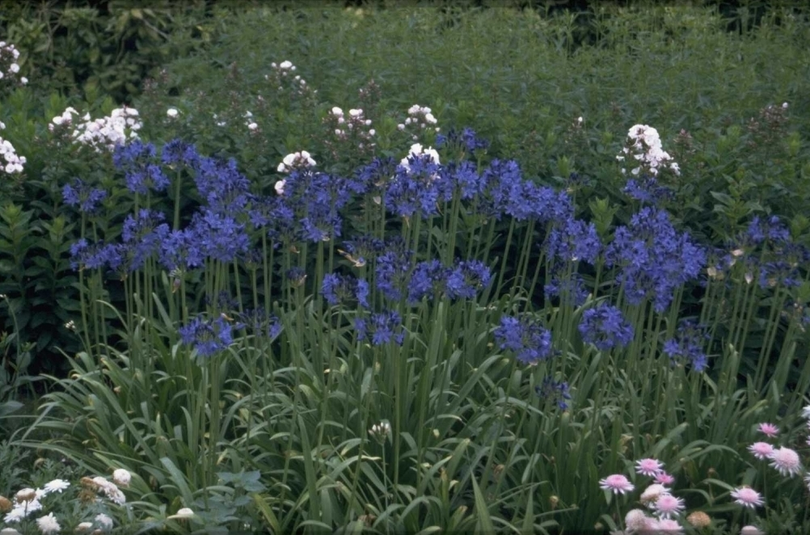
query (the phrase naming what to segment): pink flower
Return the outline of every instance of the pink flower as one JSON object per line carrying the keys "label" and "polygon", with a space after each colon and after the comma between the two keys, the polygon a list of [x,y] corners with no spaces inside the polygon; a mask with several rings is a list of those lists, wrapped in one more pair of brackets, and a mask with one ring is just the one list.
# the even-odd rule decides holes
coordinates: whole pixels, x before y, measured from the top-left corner
{"label": "pink flower", "polygon": [[665,485],[671,485],[675,482],[675,478],[671,475],[665,472],[666,471],[661,471],[655,475],[655,481],[660,484]]}
{"label": "pink flower", "polygon": [[659,517],[665,519],[683,512],[684,506],[684,501],[669,494],[662,494],[652,506],[652,508]]}
{"label": "pink flower", "polygon": [[655,526],[655,533],[678,533],[683,532],[683,528],[676,520],[670,519],[660,519]]}
{"label": "pink flower", "polygon": [[741,487],[743,488],[738,488],[731,492],[731,496],[735,499],[735,503],[752,509],[763,504],[762,496],[756,491],[748,487]]}
{"label": "pink flower", "polygon": [[779,471],[783,475],[792,476],[798,474],[801,469],[800,460],[798,454],[792,449],[784,447],[780,447],[779,449],[775,449],[769,456],[771,463],[770,465]]}
{"label": "pink flower", "polygon": [[611,491],[615,494],[623,493],[631,491],[635,488],[624,475],[615,474],[607,477],[599,481],[600,488]]}
{"label": "pink flower", "polygon": [[770,423],[761,423],[758,427],[759,432],[764,434],[769,437],[773,437],[777,436],[779,432],[779,428],[775,425]]}
{"label": "pink flower", "polygon": [[654,476],[663,470],[663,463],[655,459],[648,458],[637,461],[636,466],[636,472],[642,475],[652,477]]}
{"label": "pink flower", "polygon": [[769,457],[772,453],[774,449],[772,445],[768,443],[762,442],[757,442],[748,447],[748,450],[758,459],[763,460]]}

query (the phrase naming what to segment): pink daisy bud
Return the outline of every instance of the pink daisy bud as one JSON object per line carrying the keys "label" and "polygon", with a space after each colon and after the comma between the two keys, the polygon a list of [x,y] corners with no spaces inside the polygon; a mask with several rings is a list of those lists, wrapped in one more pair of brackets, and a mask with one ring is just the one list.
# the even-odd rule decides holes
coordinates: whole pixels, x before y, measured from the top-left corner
{"label": "pink daisy bud", "polygon": [[772,445],[768,443],[762,442],[757,442],[748,447],[748,450],[758,459],[763,460],[767,458],[772,454],[774,449]]}
{"label": "pink daisy bud", "polygon": [[738,488],[731,492],[731,497],[735,498],[735,503],[736,503],[745,507],[753,509],[764,504],[761,495],[756,491],[748,487],[741,487],[743,488]]}
{"label": "pink daisy bud", "polygon": [[611,491],[615,494],[623,493],[631,491],[635,488],[624,475],[615,474],[607,477],[599,481],[600,488]]}
{"label": "pink daisy bud", "polygon": [[652,508],[659,517],[663,519],[677,515],[684,511],[684,501],[669,494],[662,494],[652,506]]}
{"label": "pink daisy bud", "polygon": [[783,447],[774,450],[768,457],[771,461],[770,465],[780,472],[783,475],[792,476],[798,474],[801,469],[800,459],[798,455],[793,449]]}
{"label": "pink daisy bud", "polygon": [[758,427],[759,432],[764,434],[769,437],[773,437],[777,436],[779,432],[779,428],[775,425],[770,423],[761,423]]}
{"label": "pink daisy bud", "polygon": [[636,472],[642,475],[653,477],[658,473],[663,470],[663,463],[655,459],[647,458],[637,461],[636,466]]}

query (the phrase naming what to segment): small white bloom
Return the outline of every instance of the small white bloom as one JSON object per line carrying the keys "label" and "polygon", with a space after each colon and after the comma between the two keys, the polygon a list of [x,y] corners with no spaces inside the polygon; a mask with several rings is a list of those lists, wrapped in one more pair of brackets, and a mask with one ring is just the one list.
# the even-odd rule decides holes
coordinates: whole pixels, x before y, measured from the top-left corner
{"label": "small white bloom", "polygon": [[113,473],[113,480],[115,484],[120,486],[127,487],[131,480],[131,474],[128,470],[118,468]]}
{"label": "small white bloom", "polygon": [[349,111],[349,115],[352,117],[358,117],[362,115],[363,113],[362,109],[350,109]]}
{"label": "small white bloom", "polygon": [[81,523],[77,525],[75,529],[77,532],[81,532],[88,531],[93,528],[93,523],[91,522],[81,522]]}
{"label": "small white bloom", "polygon": [[284,187],[286,183],[286,180],[280,180],[275,183],[275,184],[274,188],[276,192],[280,196],[284,194]]}
{"label": "small white bloom", "polygon": [[343,112],[341,108],[337,107],[333,107],[331,110],[331,112],[333,115],[342,117],[343,116]]}
{"label": "small white bloom", "polygon": [[9,67],[10,72],[15,73],[15,74],[19,72],[20,68],[18,64],[14,63],[12,63]]}
{"label": "small white bloom", "polygon": [[279,65],[279,68],[284,69],[289,69],[293,67],[293,65],[290,61],[286,60]]}
{"label": "small white bloom", "polygon": [[248,124],[248,129],[252,131],[254,131],[258,128],[258,124],[254,122]]}
{"label": "small white bloom", "polygon": [[169,118],[175,118],[179,115],[179,111],[175,108],[169,108],[166,113]]}
{"label": "small white bloom", "polygon": [[45,494],[56,492],[60,493],[71,485],[69,482],[61,479],[55,479],[45,484],[44,489]]}
{"label": "small white bloom", "polygon": [[114,524],[112,518],[105,514],[101,513],[95,517],[95,521],[102,529],[106,531],[112,529]]}
{"label": "small white bloom", "polygon": [[37,519],[37,524],[41,532],[45,535],[56,533],[60,532],[61,528],[57,520],[52,513]]}

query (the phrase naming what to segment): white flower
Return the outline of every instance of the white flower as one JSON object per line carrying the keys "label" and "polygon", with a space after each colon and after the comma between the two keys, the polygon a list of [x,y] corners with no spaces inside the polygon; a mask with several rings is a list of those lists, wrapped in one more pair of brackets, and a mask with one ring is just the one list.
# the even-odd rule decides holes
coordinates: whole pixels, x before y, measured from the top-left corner
{"label": "white flower", "polygon": [[174,519],[187,519],[191,518],[196,515],[193,510],[189,508],[180,508],[176,514],[167,518]]}
{"label": "white flower", "polygon": [[652,484],[647,487],[642,493],[640,497],[640,501],[645,504],[650,504],[648,503],[655,502],[661,496],[669,493],[669,490],[664,486],[660,484]]}
{"label": "white flower", "polygon": [[20,532],[15,529],[11,528],[2,528],[4,529],[0,529],[0,535],[21,535]]}
{"label": "white flower", "polygon": [[[280,180],[275,183],[275,184],[274,188],[276,192],[280,196],[284,194],[284,187],[286,183],[286,180]],[[281,163],[280,168],[282,164]]]}
{"label": "white flower", "polygon": [[420,143],[414,143],[411,147],[407,156],[401,160],[400,164],[407,169],[410,170],[410,166],[408,160],[410,158],[417,158],[427,156],[436,164],[440,163],[439,155],[437,151],[431,147],[425,148]]}
{"label": "white flower", "polygon": [[334,107],[330,110],[333,115],[342,117],[344,115],[342,109],[338,107]]}
{"label": "white flower", "polygon": [[166,113],[169,118],[175,118],[178,116],[179,112],[176,108],[169,108]]}
{"label": "white flower", "polygon": [[806,405],[802,410],[802,415],[801,413],[802,418],[807,419],[805,420],[810,420],[810,405]]}
{"label": "white flower", "polygon": [[635,531],[641,531],[645,529],[648,523],[648,519],[649,519],[643,510],[637,509],[633,509],[626,514],[625,519],[625,524],[628,530]]}
{"label": "white flower", "polygon": [[112,518],[105,514],[101,513],[95,517],[95,521],[104,531],[112,529],[114,523],[113,522]]}
{"label": "white flower", "polygon": [[350,109],[349,111],[349,115],[352,117],[358,117],[362,115],[363,114],[363,110],[361,109]]}
{"label": "white flower", "polygon": [[279,68],[282,69],[289,69],[293,67],[293,65],[290,61],[286,60],[279,64]]}
{"label": "white flower", "polygon": [[113,473],[113,480],[116,484],[120,486],[127,487],[131,480],[131,474],[128,470],[124,469],[116,469]]}
{"label": "white flower", "polygon": [[77,532],[81,532],[88,531],[93,528],[93,523],[91,522],[81,522],[81,523],[77,525],[75,529]]}
{"label": "white flower", "polygon": [[61,529],[56,519],[52,512],[48,515],[44,516],[37,519],[37,524],[41,532],[45,535],[53,533],[59,533]]}
{"label": "white flower", "polygon": [[20,80],[21,84],[25,85],[29,82],[28,81],[27,77],[21,77]]}
{"label": "white flower", "polygon": [[14,63],[12,63],[9,67],[9,71],[16,74],[17,73],[19,72],[20,68],[18,64]]}
{"label": "white flower", "polygon": [[247,126],[249,130],[254,131],[258,128],[258,124],[254,122],[252,122],[247,125]]}
{"label": "white flower", "polygon": [[60,493],[71,485],[69,482],[61,479],[55,479],[45,484],[44,489],[45,494],[56,492]]}

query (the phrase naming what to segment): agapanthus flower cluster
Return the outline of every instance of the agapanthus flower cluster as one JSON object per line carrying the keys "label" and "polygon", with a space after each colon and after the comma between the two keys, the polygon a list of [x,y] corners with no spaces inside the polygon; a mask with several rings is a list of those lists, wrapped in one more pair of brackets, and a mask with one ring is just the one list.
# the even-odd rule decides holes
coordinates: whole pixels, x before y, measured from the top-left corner
{"label": "agapanthus flower cluster", "polygon": [[680,359],[689,363],[695,372],[700,372],[704,370],[707,364],[707,356],[704,350],[704,347],[709,336],[705,328],[699,325],[694,320],[686,320],[681,323],[674,337],[665,342],[663,348],[663,353],[669,356],[672,361],[675,362]]}
{"label": "agapanthus flower cluster", "polygon": [[629,179],[622,191],[632,198],[648,204],[655,205],[664,200],[671,200],[675,197],[673,190],[660,184],[656,178],[645,175],[637,179],[633,178]]}
{"label": "agapanthus flower cluster", "polygon": [[369,307],[368,299],[370,288],[367,281],[350,275],[343,275],[334,273],[324,275],[322,283],[322,291],[324,298],[330,306],[334,306],[342,303],[355,302],[365,308]]}
{"label": "agapanthus flower cluster", "polygon": [[[88,112],[82,119],[84,122],[76,124],[71,135],[74,142],[92,147],[99,153],[103,150],[112,151],[118,146],[138,138],[137,131],[142,128],[142,123],[139,117],[139,112],[134,108],[124,106],[113,110],[108,116],[93,120]],[[60,116],[64,119],[65,113]]]}
{"label": "agapanthus flower cluster", "polygon": [[529,314],[524,314],[518,317],[508,316],[501,317],[500,324],[494,331],[495,340],[500,349],[505,349],[512,352],[519,361],[525,364],[533,364],[551,357],[555,352],[552,345],[551,332],[543,326],[536,318]]}
{"label": "agapanthus flower cluster", "polygon": [[578,329],[582,336],[584,342],[593,344],[600,350],[605,351],[617,346],[625,347],[633,340],[634,332],[632,326],[623,316],[621,311],[617,308],[602,301],[599,305],[584,312]]}
{"label": "agapanthus flower cluster", "polygon": [[587,223],[571,216],[559,222],[556,222],[549,233],[545,246],[549,258],[556,257],[564,261],[578,262],[584,261],[594,265],[602,248],[602,244],[595,227],[594,223]]}
{"label": "agapanthus flower cluster", "polygon": [[571,304],[575,306],[581,306],[586,302],[590,294],[581,275],[574,273],[567,277],[564,268],[557,268],[552,270],[550,279],[544,286],[544,292],[547,297],[555,297],[559,298],[561,302]]}
{"label": "agapanthus flower cluster", "polygon": [[436,151],[430,148],[425,149],[419,144],[412,146],[409,154],[397,168],[387,187],[383,196],[386,208],[390,211],[402,217],[412,217],[416,212],[424,216],[436,215],[438,211],[438,204],[440,200],[448,201],[452,196],[452,186],[447,175],[441,172],[441,168]]}
{"label": "agapanthus flower cluster", "polygon": [[371,344],[375,346],[383,345],[392,342],[401,345],[404,341],[405,333],[401,317],[396,311],[387,311],[380,313],[375,313],[368,317],[358,317],[354,319],[355,330],[359,341],[370,340]]}
{"label": "agapanthus flower cluster", "polygon": [[237,325],[243,325],[257,337],[264,337],[270,340],[276,339],[281,333],[283,326],[279,318],[275,314],[269,313],[262,307],[248,309],[241,313],[234,314]]}
{"label": "agapanthus flower cluster", "polygon": [[473,299],[479,291],[487,286],[491,279],[491,273],[488,267],[480,261],[475,260],[465,261],[457,259],[453,267],[446,267],[437,259],[421,262],[416,265],[407,283],[408,289],[408,302],[415,303],[426,297],[431,300],[434,296],[443,294],[452,299]]}
{"label": "agapanthus flower cluster", "polygon": [[645,207],[633,215],[628,226],[621,226],[616,229],[613,242],[607,247],[605,255],[607,266],[617,268],[616,280],[622,287],[629,303],[636,306],[647,297],[652,298],[655,310],[662,313],[670,304],[675,290],[682,285],[700,274],[706,262],[706,250],[695,243],[688,234],[677,232],[670,221],[668,212],[651,207]]}
{"label": "agapanthus flower cluster", "polygon": [[102,189],[92,187],[80,179],[76,178],[70,184],[66,184],[62,190],[63,199],[67,205],[78,207],[79,211],[89,214],[95,213],[100,203],[107,198],[107,191]]}
{"label": "agapanthus flower cluster", "polygon": [[440,134],[436,136],[436,148],[456,148],[460,149],[471,157],[475,157],[480,151],[484,151],[489,147],[490,143],[485,139],[478,137],[476,133],[473,129],[466,127],[460,132],[452,128],[446,135]]}
{"label": "agapanthus flower cluster", "polygon": [[[616,159],[622,161],[629,157],[638,161],[640,165],[630,170],[631,174],[635,176],[657,176],[660,170],[666,168],[678,175],[680,171],[678,164],[672,160],[671,156],[663,150],[659,135],[656,129],[647,125],[638,124],[631,127],[628,133],[628,142]],[[627,172],[623,168],[621,172]]]}
{"label": "agapanthus flower cluster", "polygon": [[398,130],[409,133],[413,141],[418,141],[420,136],[420,131],[424,130],[430,127],[437,133],[441,130],[437,127],[432,126],[438,123],[432,112],[431,108],[415,104],[408,109],[408,116],[403,123],[398,124]]}
{"label": "agapanthus flower cluster", "polygon": [[554,380],[552,377],[545,377],[541,385],[535,386],[535,393],[542,398],[554,402],[560,410],[567,410],[569,407],[568,401],[572,399],[569,390],[569,386],[567,382]]}
{"label": "agapanthus flower cluster", "polygon": [[18,61],[20,54],[19,50],[12,44],[4,41],[0,41],[0,84],[26,85],[29,82],[27,78],[19,74],[21,69]]}
{"label": "agapanthus flower cluster", "polygon": [[[0,158],[0,170],[3,170],[5,173],[10,174],[22,173],[27,160],[25,156],[19,156],[14,147],[9,141],[0,136]],[[0,130],[5,129],[5,125],[0,121]]]}
{"label": "agapanthus flower cluster", "polygon": [[113,150],[113,162],[117,169],[124,171],[125,175],[125,183],[128,189],[134,193],[145,195],[151,190],[157,192],[165,190],[170,185],[170,180],[164,173],[156,154],[155,146],[151,143],[144,143],[139,140],[135,140],[125,145],[116,145]]}
{"label": "agapanthus flower cluster", "polygon": [[[192,345],[199,356],[204,358],[212,356],[227,349],[233,341],[233,330],[235,326],[225,318],[221,316],[212,320],[199,316],[178,329],[182,342],[187,345]],[[242,328],[238,324],[236,328]]]}

